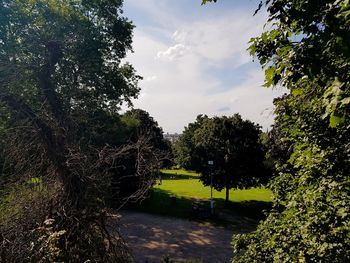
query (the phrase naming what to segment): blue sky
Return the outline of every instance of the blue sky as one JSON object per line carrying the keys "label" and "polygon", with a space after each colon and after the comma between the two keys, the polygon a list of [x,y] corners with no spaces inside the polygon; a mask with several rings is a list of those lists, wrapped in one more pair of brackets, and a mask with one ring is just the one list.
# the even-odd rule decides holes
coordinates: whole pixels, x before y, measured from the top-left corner
{"label": "blue sky", "polygon": [[139,98],[134,101],[134,107],[146,110],[153,116],[166,133],[180,133],[189,122],[193,122],[198,114],[206,114],[210,116],[231,115],[238,112],[245,118],[260,124],[265,131],[273,122],[273,98],[283,93],[282,89],[269,89],[262,87],[264,75],[260,65],[252,60],[247,51],[249,39],[262,33],[266,18],[266,13],[262,11],[255,16],[252,15],[259,4],[259,0],[221,0],[217,3],[201,6],[201,0],[124,0],[124,15],[135,23],[133,53],[130,53],[126,60],[132,63],[138,72],[145,79],[140,82],[141,92]]}

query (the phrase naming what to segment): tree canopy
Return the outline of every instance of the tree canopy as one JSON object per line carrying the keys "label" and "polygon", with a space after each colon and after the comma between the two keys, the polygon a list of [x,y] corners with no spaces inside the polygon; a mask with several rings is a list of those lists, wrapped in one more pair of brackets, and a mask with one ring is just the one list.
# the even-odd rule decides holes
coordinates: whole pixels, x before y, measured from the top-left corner
{"label": "tree canopy", "polygon": [[[139,160],[136,172],[141,177],[157,166],[151,147],[142,142],[126,143],[124,125],[116,113],[122,103],[130,104],[132,99],[137,97],[139,91],[138,82],[140,78],[130,64],[122,64],[122,60],[131,49],[133,24],[122,15],[122,0],[61,1],[41,0],[26,1],[0,0],[0,134],[5,135],[1,139],[8,165],[11,172],[8,180],[0,180],[1,194],[6,194],[7,210],[0,204],[4,216],[0,216],[0,262],[45,261],[59,261],[80,262],[85,261],[106,262],[126,262],[131,258],[121,240],[110,235],[105,227],[106,218],[104,193],[111,185],[110,177],[115,163],[129,155],[146,157]],[[28,182],[41,182],[39,190],[30,189]]]}
{"label": "tree canopy", "polygon": [[[253,123],[248,120],[243,120],[239,114],[236,114],[231,117],[217,117],[209,118],[206,116],[198,116],[196,122],[189,125],[175,146],[177,160],[184,161],[183,163],[194,170],[201,173],[201,181],[206,185],[210,185],[212,180],[213,187],[218,190],[226,189],[226,202],[229,198],[229,189],[234,188],[244,188],[256,186],[263,182],[266,177],[263,164],[264,158],[264,153],[261,145],[259,141],[259,136],[261,132],[260,126]],[[207,164],[209,160],[214,162],[213,166]]]}
{"label": "tree canopy", "polygon": [[148,154],[145,154],[141,157],[143,158],[152,165],[154,163],[156,169],[145,169],[145,171],[140,174],[138,172],[140,160],[139,159],[139,151],[131,151],[130,153],[119,158],[113,170],[112,181],[113,183],[112,188],[113,206],[118,206],[126,200],[131,200],[133,196],[143,198],[143,195],[138,192],[147,191],[154,182],[153,178],[157,175],[158,170],[164,165],[170,162],[171,150],[170,142],[166,141],[163,136],[163,132],[156,121],[146,111],[139,109],[133,109],[124,113],[120,118],[122,125],[124,143],[129,143],[136,144],[141,142],[149,148]]}
{"label": "tree canopy", "polygon": [[276,100],[276,119],[274,127],[278,149],[282,149],[283,155],[277,165],[278,176],[271,183],[275,200],[275,208],[253,234],[234,237],[234,262],[348,262],[350,258],[350,205],[349,155],[350,143],[349,139],[350,67],[350,6],[348,1],[315,1],[270,0],[261,2],[260,7],[266,6],[269,14],[268,22],[274,26],[260,36],[252,39],[250,48],[251,54],[256,56],[265,70],[265,86],[281,85],[289,89],[290,93]]}
{"label": "tree canopy", "polygon": [[136,141],[142,137],[147,138],[148,142],[156,148],[160,150],[166,151],[170,151],[169,144],[165,140],[163,136],[163,130],[154,119],[154,118],[149,115],[149,113],[144,110],[138,109],[133,109],[124,113],[122,117],[123,122],[126,123],[130,130],[129,140]]}
{"label": "tree canopy", "polygon": [[189,123],[182,134],[180,138],[173,147],[175,163],[183,168],[191,170],[195,170],[200,165],[199,161],[196,157],[195,152],[195,146],[194,135],[196,130],[201,127],[203,123],[209,117],[205,115],[198,115],[195,122]]}

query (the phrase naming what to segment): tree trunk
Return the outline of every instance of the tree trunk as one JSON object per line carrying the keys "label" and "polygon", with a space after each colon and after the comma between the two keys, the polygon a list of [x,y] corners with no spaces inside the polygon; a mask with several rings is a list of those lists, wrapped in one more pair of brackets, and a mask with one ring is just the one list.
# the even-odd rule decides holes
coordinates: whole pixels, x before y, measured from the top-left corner
{"label": "tree trunk", "polygon": [[230,189],[228,185],[226,185],[226,194],[225,203],[228,204],[229,200],[229,191]]}

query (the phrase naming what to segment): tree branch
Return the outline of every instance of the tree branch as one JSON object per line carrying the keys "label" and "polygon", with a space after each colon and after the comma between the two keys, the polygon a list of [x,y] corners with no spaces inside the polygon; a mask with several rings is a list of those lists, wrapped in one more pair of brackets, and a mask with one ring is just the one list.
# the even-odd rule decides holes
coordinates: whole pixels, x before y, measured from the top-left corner
{"label": "tree branch", "polygon": [[2,102],[6,104],[9,108],[16,112],[16,111],[22,114],[31,121],[34,125],[39,131],[43,138],[45,138],[45,142],[47,146],[47,148],[51,148],[55,146],[55,141],[53,133],[51,129],[45,122],[41,120],[27,104],[21,100],[16,99],[14,95],[0,93],[0,102]]}

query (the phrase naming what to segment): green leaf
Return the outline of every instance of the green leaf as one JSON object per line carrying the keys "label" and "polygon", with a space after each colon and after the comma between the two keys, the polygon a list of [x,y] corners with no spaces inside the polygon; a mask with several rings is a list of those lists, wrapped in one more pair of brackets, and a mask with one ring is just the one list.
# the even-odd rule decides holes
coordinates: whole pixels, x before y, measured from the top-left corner
{"label": "green leaf", "polygon": [[348,98],[345,98],[341,100],[341,104],[344,105],[350,104],[350,97],[346,97]]}
{"label": "green leaf", "polygon": [[294,89],[292,91],[292,95],[294,96],[298,96],[302,94],[303,94],[303,90],[299,88]]}
{"label": "green leaf", "polygon": [[265,85],[267,86],[271,86],[275,84],[274,79],[276,73],[276,69],[272,67],[270,67],[266,70],[265,71]]}
{"label": "green leaf", "polygon": [[338,125],[344,122],[345,120],[345,118],[336,116],[337,115],[332,114],[330,117],[330,121],[329,126],[332,128],[334,128]]}

